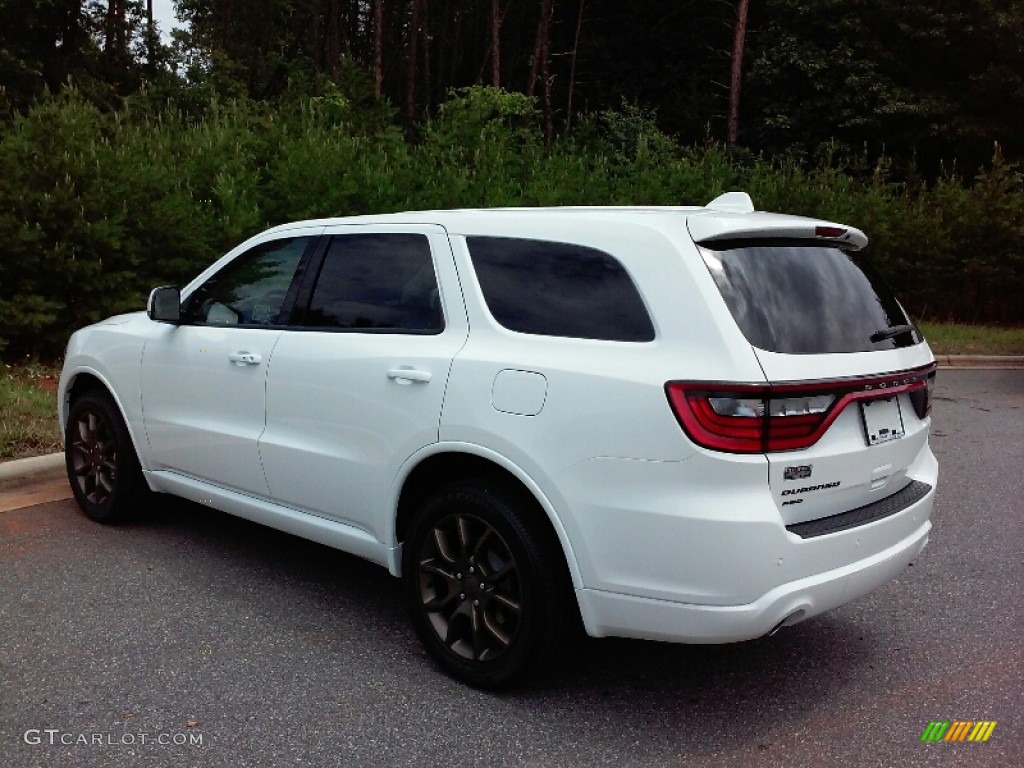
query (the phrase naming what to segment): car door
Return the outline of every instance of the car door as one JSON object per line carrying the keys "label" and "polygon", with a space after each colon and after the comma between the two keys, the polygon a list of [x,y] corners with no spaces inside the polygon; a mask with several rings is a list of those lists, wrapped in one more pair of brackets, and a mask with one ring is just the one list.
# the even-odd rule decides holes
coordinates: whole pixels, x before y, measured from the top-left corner
{"label": "car door", "polygon": [[260,453],[272,496],[282,504],[353,525],[382,541],[391,510],[394,478],[410,455],[437,440],[441,407],[452,359],[465,342],[468,328],[448,238],[440,226],[338,226],[324,231],[329,241],[316,270],[318,274],[304,311],[296,314],[294,325],[282,335],[274,351],[267,382],[267,426],[260,440]]}
{"label": "car door", "polygon": [[148,462],[152,470],[170,470],[249,494],[269,496],[268,488],[259,459],[257,441],[265,426],[265,394],[267,365],[301,281],[303,266],[321,228],[266,237],[249,246],[206,278],[183,299],[180,325],[161,324],[144,346],[141,378],[143,415],[149,447]]}

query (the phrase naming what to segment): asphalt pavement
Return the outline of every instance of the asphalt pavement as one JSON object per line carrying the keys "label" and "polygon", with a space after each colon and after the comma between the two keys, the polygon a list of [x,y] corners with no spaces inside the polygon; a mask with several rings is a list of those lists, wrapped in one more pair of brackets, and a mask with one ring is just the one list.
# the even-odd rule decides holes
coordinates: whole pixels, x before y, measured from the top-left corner
{"label": "asphalt pavement", "polygon": [[[758,641],[720,647],[579,638],[549,674],[502,695],[475,691],[449,680],[427,660],[406,621],[398,582],[364,561],[202,507],[178,502],[158,504],[141,523],[114,529],[90,523],[68,499],[0,512],[0,766],[31,766],[858,766],[1019,766],[1024,764],[1024,513],[1024,370],[943,370],[939,374],[932,442],[941,470],[931,543],[903,576],[861,600]],[[985,743],[921,743],[923,729],[935,720],[997,721]]]}

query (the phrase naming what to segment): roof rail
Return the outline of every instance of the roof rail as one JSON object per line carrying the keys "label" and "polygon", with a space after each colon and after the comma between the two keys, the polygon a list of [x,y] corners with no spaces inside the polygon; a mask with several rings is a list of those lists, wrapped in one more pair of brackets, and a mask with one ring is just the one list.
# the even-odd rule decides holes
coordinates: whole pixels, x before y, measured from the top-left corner
{"label": "roof rail", "polygon": [[751,198],[747,193],[739,191],[725,193],[717,197],[705,206],[707,209],[724,212],[741,213],[753,213],[755,210],[753,202]]}

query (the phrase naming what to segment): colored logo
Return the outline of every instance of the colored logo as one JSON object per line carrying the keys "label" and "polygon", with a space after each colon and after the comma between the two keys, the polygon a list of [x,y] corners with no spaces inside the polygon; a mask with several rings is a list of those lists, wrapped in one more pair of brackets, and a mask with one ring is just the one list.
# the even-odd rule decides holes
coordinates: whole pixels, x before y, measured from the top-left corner
{"label": "colored logo", "polygon": [[933,721],[928,724],[921,736],[921,742],[954,741],[960,742],[964,741],[979,742],[987,741],[991,735],[997,723],[996,721]]}

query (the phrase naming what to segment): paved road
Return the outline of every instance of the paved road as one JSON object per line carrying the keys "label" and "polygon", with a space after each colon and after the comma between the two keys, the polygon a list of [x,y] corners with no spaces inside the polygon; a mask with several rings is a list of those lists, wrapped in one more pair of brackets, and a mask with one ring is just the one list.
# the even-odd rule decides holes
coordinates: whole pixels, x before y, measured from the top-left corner
{"label": "paved road", "polygon": [[[933,442],[943,469],[931,545],[903,577],[856,603],[763,640],[730,646],[692,647],[618,640],[579,640],[555,674],[520,691],[498,695],[476,692],[445,679],[425,658],[405,621],[397,583],[370,564],[203,508],[175,503],[143,523],[117,530],[91,524],[66,500],[0,514],[0,765],[6,766],[511,766],[846,766],[1024,766],[1024,657],[1021,472],[1024,467],[1024,371],[944,371],[940,376]],[[918,739],[929,720],[992,719],[999,723],[985,744],[922,744]]]}

